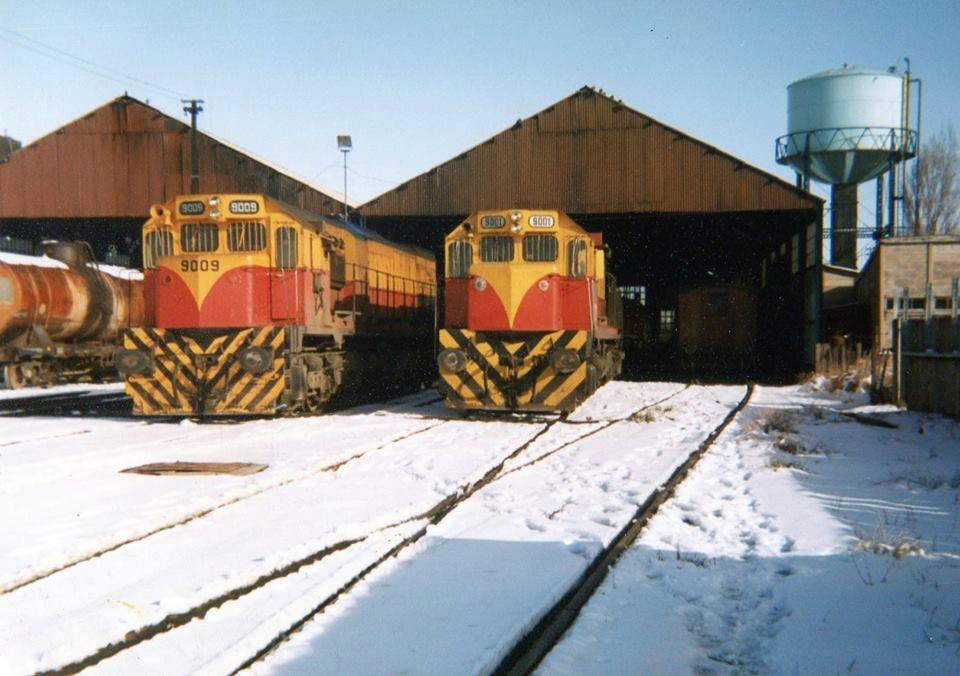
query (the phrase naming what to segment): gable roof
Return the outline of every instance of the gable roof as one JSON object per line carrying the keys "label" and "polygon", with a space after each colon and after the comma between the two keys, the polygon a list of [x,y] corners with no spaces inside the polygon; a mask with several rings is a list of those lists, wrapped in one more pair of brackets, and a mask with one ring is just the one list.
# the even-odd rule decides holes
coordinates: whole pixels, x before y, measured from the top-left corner
{"label": "gable roof", "polygon": [[[0,166],[0,218],[36,218],[145,217],[151,205],[190,191],[190,125],[126,94],[107,103],[12,153]],[[336,213],[342,210],[342,194],[322,187],[217,136],[198,130],[197,137],[201,193],[238,192],[261,193],[321,213]]]}
{"label": "gable roof", "polygon": [[801,190],[790,183],[634,109],[592,87],[583,87],[564,99],[515,124],[474,147],[365,203],[360,209],[366,216],[459,216],[479,209],[512,207],[558,208],[573,214],[606,213],[692,213],[793,210],[820,210],[824,200]]}

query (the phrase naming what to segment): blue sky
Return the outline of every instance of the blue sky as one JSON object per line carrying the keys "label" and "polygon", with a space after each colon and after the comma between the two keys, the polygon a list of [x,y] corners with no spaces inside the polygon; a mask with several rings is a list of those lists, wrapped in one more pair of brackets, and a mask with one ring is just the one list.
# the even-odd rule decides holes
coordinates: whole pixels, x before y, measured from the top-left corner
{"label": "blue sky", "polygon": [[[800,77],[844,64],[886,67],[909,55],[916,75],[924,79],[924,132],[960,121],[960,2],[596,2],[202,2],[0,2],[0,130],[28,142],[126,91],[174,115],[181,115],[178,95],[122,77],[128,75],[207,102],[201,126],[321,184],[338,187],[342,182],[335,136],[346,131],[354,137],[349,195],[364,200],[458,153],[589,83],[605,90],[631,106],[792,181],[792,173],[773,162],[773,138],[785,132],[786,85]],[[50,52],[26,37],[106,67],[117,81],[100,77],[39,52]]]}

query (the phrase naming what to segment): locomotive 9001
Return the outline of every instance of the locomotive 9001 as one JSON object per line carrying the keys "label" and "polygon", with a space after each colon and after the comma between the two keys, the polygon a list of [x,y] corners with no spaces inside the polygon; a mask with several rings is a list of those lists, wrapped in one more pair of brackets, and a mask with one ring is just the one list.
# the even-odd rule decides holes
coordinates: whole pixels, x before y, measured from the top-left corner
{"label": "locomotive 9001", "polygon": [[115,357],[138,415],[242,415],[315,410],[330,398],[376,385],[378,394],[389,392],[392,384],[415,383],[418,374],[429,372],[435,312],[435,262],[428,252],[395,244],[356,224],[311,213],[261,195],[185,195],[153,207],[143,235],[147,322],[123,333],[124,347]]}
{"label": "locomotive 9001", "polygon": [[472,214],[446,237],[445,320],[439,335],[441,350],[438,359],[441,393],[452,408],[504,410],[570,411],[620,371],[620,297],[613,277],[606,273],[604,245],[600,233],[587,233],[561,211],[521,210],[480,211]]}

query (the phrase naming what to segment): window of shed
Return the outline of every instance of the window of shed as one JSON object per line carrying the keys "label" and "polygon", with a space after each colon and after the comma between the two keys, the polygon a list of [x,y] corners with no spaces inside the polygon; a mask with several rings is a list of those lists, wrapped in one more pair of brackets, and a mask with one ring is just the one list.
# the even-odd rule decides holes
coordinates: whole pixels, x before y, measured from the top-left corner
{"label": "window of shed", "polygon": [[484,262],[509,262],[513,260],[514,256],[514,241],[512,237],[506,236],[488,236],[481,238],[481,260]]}
{"label": "window of shed", "polygon": [[219,245],[219,236],[218,225],[211,223],[186,223],[181,226],[180,237],[180,246],[182,251],[190,253],[203,252],[212,252],[217,250]]}
{"label": "window of shed", "polygon": [[672,310],[660,310],[660,317],[659,327],[661,338],[667,338],[671,336],[675,329],[675,311],[671,309]]}
{"label": "window of shed", "polygon": [[800,234],[794,234],[791,239],[791,270],[792,274],[798,273],[800,269]]}
{"label": "window of shed", "polygon": [[627,300],[636,300],[642,305],[646,305],[646,286],[631,285],[620,287],[621,297]]}
{"label": "window of shed", "polygon": [[935,300],[935,309],[942,310],[947,310],[952,309],[952,297],[937,297]]}

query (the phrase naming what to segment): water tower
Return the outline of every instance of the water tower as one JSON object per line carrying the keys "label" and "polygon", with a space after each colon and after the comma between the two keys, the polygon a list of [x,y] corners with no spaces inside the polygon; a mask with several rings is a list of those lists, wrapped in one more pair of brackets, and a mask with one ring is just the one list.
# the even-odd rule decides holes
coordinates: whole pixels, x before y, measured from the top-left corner
{"label": "water tower", "polygon": [[[896,174],[897,164],[916,155],[917,133],[908,128],[909,70],[904,76],[891,70],[844,68],[820,72],[788,85],[788,133],[776,140],[776,161],[794,168],[798,175],[798,184],[808,191],[810,177],[831,186],[831,263],[853,268],[857,265],[858,184],[890,172],[890,203],[888,227],[895,226]],[[882,204],[882,179],[878,179],[878,204]],[[880,225],[883,209],[880,205],[877,216]]]}

